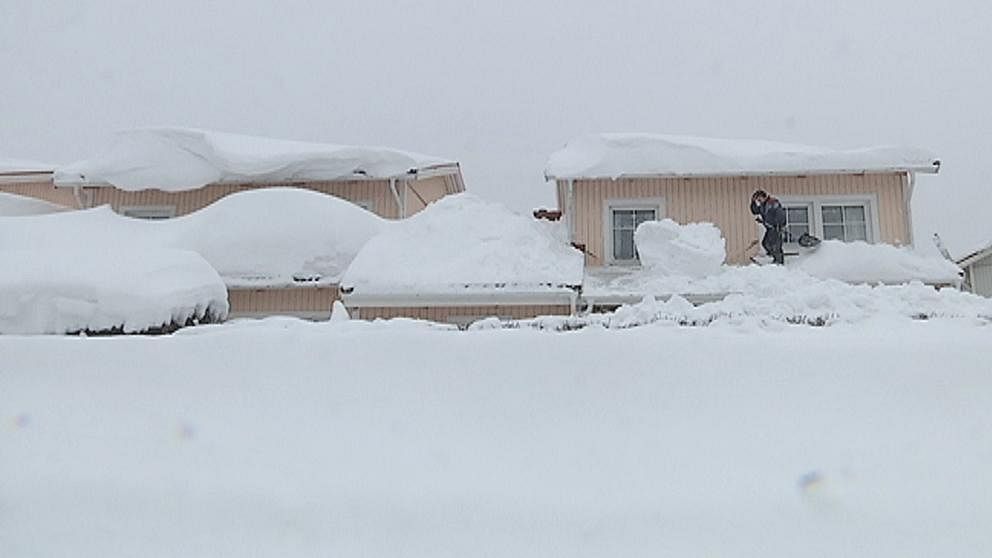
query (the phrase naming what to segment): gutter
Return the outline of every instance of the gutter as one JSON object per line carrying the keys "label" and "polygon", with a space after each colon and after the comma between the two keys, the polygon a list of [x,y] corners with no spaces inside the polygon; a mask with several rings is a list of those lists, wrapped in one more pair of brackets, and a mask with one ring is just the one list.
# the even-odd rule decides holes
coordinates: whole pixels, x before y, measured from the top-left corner
{"label": "gutter", "polygon": [[832,169],[810,170],[759,171],[694,172],[678,173],[623,173],[612,176],[567,176],[545,175],[547,180],[608,180],[654,178],[693,178],[728,177],[797,176],[845,175],[909,173],[938,174],[942,163],[938,160],[934,160],[930,166],[900,167],[885,167],[869,169]]}

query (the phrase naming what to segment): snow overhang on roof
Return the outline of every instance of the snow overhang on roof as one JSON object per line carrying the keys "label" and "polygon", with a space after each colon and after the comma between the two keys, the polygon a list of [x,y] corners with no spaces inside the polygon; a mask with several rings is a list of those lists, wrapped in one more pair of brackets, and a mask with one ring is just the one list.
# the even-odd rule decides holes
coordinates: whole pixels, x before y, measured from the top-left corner
{"label": "snow overhang on roof", "polygon": [[56,166],[50,164],[34,161],[15,159],[0,158],[0,177],[16,177],[52,174]]}
{"label": "snow overhang on roof", "polygon": [[932,154],[921,149],[885,146],[848,150],[835,150],[819,147],[758,140],[738,140],[638,133],[585,134],[572,140],[562,149],[552,154],[546,165],[545,176],[548,180],[567,179],[614,179],[624,177],[660,177],[849,174],[896,172],[937,173],[941,162]]}
{"label": "snow overhang on roof", "polygon": [[968,254],[957,261],[957,266],[964,268],[988,257],[992,257],[992,244],[989,244],[984,247],[974,251]]}
{"label": "snow overhang on roof", "polygon": [[273,139],[185,128],[152,128],[119,132],[111,148],[94,158],[78,162],[55,169],[55,183],[59,186],[112,186],[125,190],[159,189],[169,191],[193,190],[212,183],[270,183],[327,180],[389,179],[427,174],[456,174],[460,172],[456,161],[388,148],[323,144]]}

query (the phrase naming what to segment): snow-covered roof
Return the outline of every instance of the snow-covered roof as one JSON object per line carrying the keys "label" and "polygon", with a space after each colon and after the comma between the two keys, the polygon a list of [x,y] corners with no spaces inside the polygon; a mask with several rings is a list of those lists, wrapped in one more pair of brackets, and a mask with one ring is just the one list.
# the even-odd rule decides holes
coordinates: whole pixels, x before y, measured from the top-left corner
{"label": "snow-covered roof", "polygon": [[582,284],[584,255],[569,246],[561,234],[562,225],[515,214],[499,204],[487,202],[471,194],[459,194],[446,197],[430,205],[423,211],[407,219],[396,222],[365,245],[348,268],[341,282],[343,289],[360,295],[406,293],[413,299],[415,295],[436,294],[453,295],[495,290],[502,293],[543,292]]}
{"label": "snow-covered roof", "polygon": [[129,130],[118,133],[111,147],[96,157],[61,167],[56,170],[55,181],[57,185],[113,186],[130,191],[153,189],[176,191],[197,189],[211,183],[266,183],[305,180],[334,180],[364,178],[387,178],[404,176],[424,170],[457,165],[455,161],[388,148],[323,144],[273,139],[194,129],[173,127]]}
{"label": "snow-covered roof", "polygon": [[26,174],[49,173],[54,171],[56,165],[49,164],[37,161],[6,158],[0,158],[0,174],[8,174],[12,175],[21,174]]}
{"label": "snow-covered roof", "polygon": [[626,176],[713,176],[807,174],[841,174],[906,171],[936,174],[941,164],[932,154],[921,149],[887,146],[842,150],[758,140],[739,140],[639,133],[609,133],[585,135],[573,139],[562,149],[552,154],[547,163],[544,175],[549,179],[588,178],[616,178]]}
{"label": "snow-covered roof", "polygon": [[343,199],[313,191],[294,188],[267,188],[231,194],[196,212],[179,218],[157,221],[128,218],[114,213],[108,206],[32,217],[15,217],[0,219],[0,249],[32,249],[48,251],[64,247],[68,238],[79,245],[105,251],[169,248],[197,252],[216,270],[229,287],[251,286],[272,287],[298,284],[301,279],[314,284],[336,283],[347,266],[365,243],[388,225],[387,221]]}
{"label": "snow-covered roof", "polygon": [[963,268],[972,265],[972,264],[988,257],[992,256],[992,242],[983,247],[972,251],[957,261],[958,265]]}

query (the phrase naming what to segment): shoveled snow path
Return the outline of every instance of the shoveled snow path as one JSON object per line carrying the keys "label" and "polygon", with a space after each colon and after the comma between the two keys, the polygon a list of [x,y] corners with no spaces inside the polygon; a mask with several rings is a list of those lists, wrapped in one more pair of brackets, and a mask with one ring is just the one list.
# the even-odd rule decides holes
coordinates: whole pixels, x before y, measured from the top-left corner
{"label": "shoveled snow path", "polygon": [[982,556],[992,545],[992,474],[992,377],[988,357],[992,328],[958,320],[866,322],[822,328],[794,326],[643,327],[615,332],[595,328],[564,334],[519,330],[451,332],[401,322],[312,324],[274,319],[192,329],[171,337],[105,339],[0,337],[0,555],[5,556],[402,556]]}

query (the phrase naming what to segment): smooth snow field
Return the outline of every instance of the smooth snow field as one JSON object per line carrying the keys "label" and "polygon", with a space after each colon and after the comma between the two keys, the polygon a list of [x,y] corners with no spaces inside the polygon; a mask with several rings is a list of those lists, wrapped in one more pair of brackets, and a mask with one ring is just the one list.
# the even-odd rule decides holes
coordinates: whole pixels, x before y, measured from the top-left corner
{"label": "smooth snow field", "polygon": [[198,327],[161,337],[96,338],[0,336],[0,557],[447,556],[776,556],[989,556],[992,548],[992,329],[987,320],[952,318],[926,320],[868,320],[819,328],[749,320],[683,328],[664,322],[619,331],[593,326],[566,334],[525,328],[460,332],[410,321],[309,323],[281,318]]}

